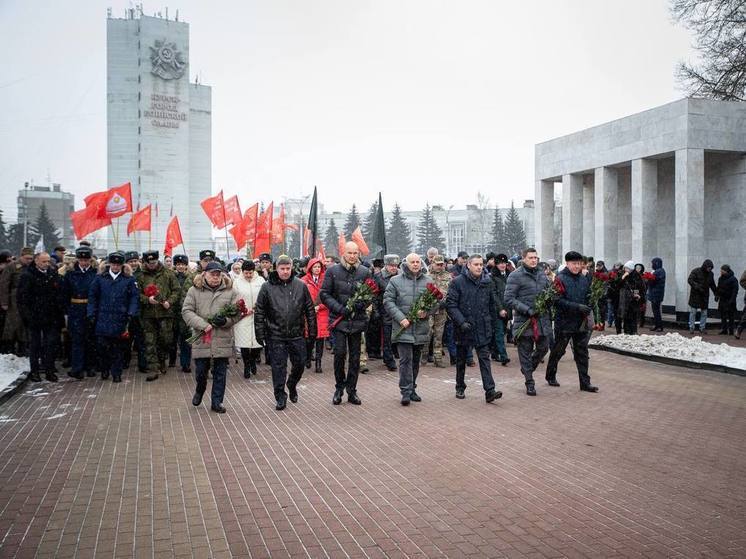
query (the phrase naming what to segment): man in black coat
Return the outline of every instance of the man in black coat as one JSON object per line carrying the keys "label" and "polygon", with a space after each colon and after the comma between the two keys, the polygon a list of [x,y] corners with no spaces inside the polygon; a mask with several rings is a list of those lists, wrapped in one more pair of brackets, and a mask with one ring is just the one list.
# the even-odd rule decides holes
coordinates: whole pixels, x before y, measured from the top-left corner
{"label": "man in black coat", "polygon": [[[394,353],[395,345],[392,341],[392,320],[383,307],[382,298],[382,294],[378,301],[380,305],[379,312],[382,319],[383,340],[382,345],[382,356],[385,364],[389,371],[397,371],[398,367],[396,362]],[[399,270],[400,260],[399,256],[395,254],[388,254],[384,256],[384,266],[380,272],[374,275],[374,279],[383,295],[391,278],[397,275]]]}
{"label": "man in black coat", "polygon": [[55,268],[51,266],[49,253],[43,252],[35,255],[33,263],[27,267],[20,279],[17,294],[18,309],[23,323],[28,330],[29,340],[30,373],[28,379],[34,382],[41,382],[40,373],[43,370],[48,381],[56,383],[58,379],[55,368],[55,358],[64,319],[61,279]]}
{"label": "man in black coat", "polygon": [[[277,258],[276,271],[269,273],[269,280],[262,285],[256,301],[254,317],[254,325],[257,342],[269,348],[276,406],[276,410],[283,410],[286,406],[287,396],[294,403],[298,401],[297,385],[300,381],[304,371],[306,348],[304,333],[307,324],[308,339],[315,339],[317,335],[316,315],[312,298],[305,283],[294,275],[291,258],[284,255]],[[290,377],[286,376],[288,356],[291,363]],[[287,383],[288,393],[284,392]]]}
{"label": "man in black coat", "polygon": [[481,255],[475,254],[469,257],[461,274],[450,283],[446,299],[447,311],[454,324],[457,351],[456,360],[456,397],[463,400],[466,387],[465,374],[468,348],[473,347],[477,354],[486,401],[490,403],[502,396],[502,392],[496,390],[491,370],[490,353],[490,344],[493,339],[493,325],[498,318],[496,296],[492,280],[483,269],[483,260]]}
{"label": "man in black coat", "polygon": [[688,278],[688,283],[690,287],[690,294],[688,303],[689,309],[689,327],[690,333],[694,334],[696,314],[700,310],[700,319],[699,324],[701,333],[706,335],[706,324],[709,301],[709,292],[712,291],[713,295],[717,295],[713,272],[714,265],[712,261],[707,258],[701,266],[692,270]]}
{"label": "man in black coat", "polygon": [[573,353],[578,372],[581,391],[597,392],[598,388],[592,385],[588,374],[589,362],[588,343],[590,339],[591,330],[588,326],[588,319],[592,311],[589,303],[592,274],[582,274],[583,262],[583,256],[575,251],[570,251],[565,256],[566,267],[558,273],[557,279],[562,283],[565,289],[556,302],[556,313],[554,327],[555,342],[549,356],[546,372],[546,380],[550,386],[559,387],[560,385],[556,378],[558,363],[565,353],[568,343],[572,342]]}
{"label": "man in black coat", "polygon": [[[340,405],[345,388],[347,390],[349,403],[360,405],[361,401],[357,395],[357,383],[360,367],[361,337],[367,326],[367,317],[365,303],[359,302],[351,309],[346,308],[348,299],[353,296],[360,284],[370,277],[370,271],[359,263],[359,248],[355,242],[346,243],[342,262],[328,269],[320,292],[320,298],[329,310],[329,318],[334,345],[335,392],[333,398],[333,405]],[[345,363],[349,351],[349,362],[347,374],[345,376]]]}

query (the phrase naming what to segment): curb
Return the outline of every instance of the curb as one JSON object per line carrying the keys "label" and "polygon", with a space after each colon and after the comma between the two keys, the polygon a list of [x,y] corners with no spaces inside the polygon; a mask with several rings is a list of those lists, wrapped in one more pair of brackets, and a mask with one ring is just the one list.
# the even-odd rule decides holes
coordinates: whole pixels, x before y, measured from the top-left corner
{"label": "curb", "polygon": [[679,359],[662,356],[644,354],[626,350],[604,346],[589,344],[588,348],[602,351],[606,351],[622,355],[659,363],[693,369],[714,371],[727,374],[742,376],[746,376],[746,370],[720,365],[708,363],[700,363]]}
{"label": "curb", "polygon": [[26,383],[28,375],[27,373],[21,373],[16,380],[1,391],[0,392],[0,405],[1,405],[11,398],[21,390]]}

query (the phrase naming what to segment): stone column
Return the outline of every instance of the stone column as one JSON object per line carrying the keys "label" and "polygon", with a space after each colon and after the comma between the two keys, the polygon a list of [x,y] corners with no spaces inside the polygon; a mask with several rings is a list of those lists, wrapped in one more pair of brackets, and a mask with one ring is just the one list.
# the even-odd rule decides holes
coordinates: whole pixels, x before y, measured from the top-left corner
{"label": "stone column", "polygon": [[594,216],[595,212],[594,191],[594,185],[590,176],[584,176],[583,187],[583,242],[582,251],[585,256],[595,256],[594,229]]}
{"label": "stone column", "polygon": [[650,261],[655,255],[657,243],[656,224],[655,225],[657,198],[657,161],[648,159],[637,159],[632,161],[631,168],[631,213],[632,233],[631,246],[633,261],[645,264],[646,269],[650,269]]}
{"label": "stone column", "polygon": [[535,184],[535,209],[534,213],[535,219],[535,243],[541,259],[553,258],[554,199],[554,185],[553,181],[543,180],[537,180]]}
{"label": "stone column", "polygon": [[675,266],[676,310],[681,313],[688,309],[688,275],[692,269],[702,264],[704,257],[704,149],[683,149],[675,151],[675,184],[674,188],[675,202]]}
{"label": "stone column", "polygon": [[577,174],[563,175],[562,200],[562,249],[563,253],[561,257],[567,252],[571,250],[580,252],[582,250],[583,222],[583,195],[582,176]]}
{"label": "stone column", "polygon": [[604,260],[609,270],[619,257],[618,252],[618,181],[616,169],[607,167],[595,168],[594,177],[595,194],[594,199],[595,209],[594,213],[595,225],[595,260]]}

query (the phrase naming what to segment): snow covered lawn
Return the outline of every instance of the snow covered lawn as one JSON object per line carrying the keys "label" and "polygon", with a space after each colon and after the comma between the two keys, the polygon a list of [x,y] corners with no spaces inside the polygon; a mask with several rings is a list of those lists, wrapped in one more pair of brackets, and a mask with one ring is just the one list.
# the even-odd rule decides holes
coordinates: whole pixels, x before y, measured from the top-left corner
{"label": "snow covered lawn", "polygon": [[646,355],[650,355],[682,360],[697,363],[702,363],[725,366],[742,370],[746,370],[746,348],[738,348],[730,346],[724,343],[716,344],[703,341],[701,337],[688,338],[676,333],[669,333],[665,335],[607,335],[592,337],[589,346],[602,346]]}
{"label": "snow covered lawn", "polygon": [[17,379],[21,373],[29,370],[29,362],[28,358],[20,357],[10,354],[0,354],[0,393],[4,390]]}

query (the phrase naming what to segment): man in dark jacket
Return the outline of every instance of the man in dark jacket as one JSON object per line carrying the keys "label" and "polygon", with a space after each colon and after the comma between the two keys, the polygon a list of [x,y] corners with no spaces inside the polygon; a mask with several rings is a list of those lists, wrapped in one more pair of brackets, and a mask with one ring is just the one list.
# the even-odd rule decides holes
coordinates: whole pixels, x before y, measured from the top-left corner
{"label": "man in dark jacket", "polygon": [[[548,309],[541,315],[534,307],[536,297],[551,285],[548,276],[538,267],[539,259],[535,248],[528,248],[523,251],[523,264],[510,274],[506,283],[505,296],[505,305],[514,311],[513,318],[513,333],[518,352],[522,372],[525,378],[526,391],[529,396],[536,396],[533,372],[544,357],[548,349],[548,339],[552,332],[550,316]],[[528,327],[519,339],[515,339],[518,330],[524,322],[529,320],[535,323],[536,328]]]}
{"label": "man in dark jacket", "polygon": [[689,307],[689,330],[692,335],[695,329],[695,322],[697,311],[700,311],[700,332],[706,335],[706,324],[709,301],[709,292],[712,291],[714,295],[717,295],[713,273],[714,265],[712,261],[707,258],[701,266],[692,270],[688,278],[688,283],[690,287],[690,294],[688,303]]}
{"label": "man in dark jacket", "polygon": [[108,256],[108,266],[102,266],[101,271],[94,280],[89,291],[87,307],[87,316],[90,322],[95,323],[95,335],[99,338],[101,377],[105,381],[111,373],[114,384],[120,382],[123,368],[125,347],[129,340],[129,326],[131,319],[139,313],[139,293],[130,267],[124,265],[124,253],[114,252]]}
{"label": "man in dark jacket", "polygon": [[661,307],[665,294],[666,272],[662,265],[662,258],[656,257],[651,260],[653,274],[656,279],[648,281],[647,294],[647,298],[650,302],[654,318],[654,326],[649,330],[662,332],[663,328],[661,312]]}
{"label": "man in dark jacket", "polygon": [[725,335],[734,335],[735,321],[735,315],[737,311],[737,295],[739,287],[738,281],[735,276],[731,268],[728,264],[721,265],[720,276],[718,280],[716,301],[718,301],[718,308],[720,313],[721,323],[721,330],[718,334]]}
{"label": "man in dark jacket", "polygon": [[741,276],[739,281],[740,287],[745,291],[744,300],[744,308],[742,312],[741,319],[736,331],[735,336],[736,339],[740,339],[743,331],[746,327],[746,271],[744,271]]}
{"label": "man in dark jacket", "polygon": [[466,387],[465,374],[468,348],[473,347],[477,355],[486,401],[490,403],[502,396],[502,392],[496,390],[491,370],[490,353],[489,347],[493,337],[493,325],[498,318],[496,296],[492,280],[483,268],[483,260],[481,255],[475,254],[469,257],[461,274],[452,281],[448,289],[446,306],[448,313],[454,324],[457,351],[456,362],[456,397],[463,400]]}
{"label": "man in dark jacket", "polygon": [[504,300],[506,286],[508,277],[510,273],[507,268],[508,258],[506,254],[499,254],[495,256],[495,266],[491,271],[491,275],[495,288],[498,313],[498,318],[495,324],[495,336],[493,346],[494,353],[493,358],[499,360],[504,367],[510,362],[505,345],[505,335],[507,324],[510,318],[509,310],[506,306]]}
{"label": "man in dark jacket", "polygon": [[[385,364],[389,371],[397,371],[397,364],[394,357],[394,343],[392,343],[392,321],[391,317],[383,307],[382,296],[380,300],[380,312],[382,319],[383,340],[382,347],[382,356]],[[384,256],[384,267],[374,278],[379,287],[381,293],[384,293],[392,277],[397,276],[400,263],[400,257],[395,254],[388,254]]]}
{"label": "man in dark jacket", "polygon": [[89,290],[97,275],[97,271],[92,265],[92,251],[90,247],[82,246],[75,250],[76,262],[73,268],[66,273],[63,280],[63,295],[67,317],[67,328],[71,341],[71,370],[69,374],[72,378],[83,379],[84,373],[91,378],[96,375],[97,355],[94,328],[94,323],[87,318],[87,310]]}
{"label": "man in dark jacket", "polygon": [[[274,392],[277,410],[283,410],[286,406],[287,396],[294,403],[298,401],[297,385],[300,381],[304,371],[306,351],[306,342],[304,338],[304,328],[307,324],[308,339],[316,339],[317,333],[316,314],[313,301],[306,284],[294,275],[291,257],[283,255],[277,258],[276,271],[269,273],[269,280],[262,285],[255,305],[254,324],[256,338],[258,343],[269,346]],[[291,375],[287,377],[287,364],[289,356],[291,364]],[[288,393],[284,392],[287,383]]]}
{"label": "man in dark jacket", "polygon": [[[357,383],[360,366],[361,336],[367,325],[366,304],[358,301],[352,309],[347,308],[347,300],[354,295],[358,286],[370,276],[370,271],[359,263],[359,248],[355,242],[347,242],[345,248],[342,263],[333,266],[327,270],[320,294],[321,300],[329,310],[331,333],[334,338],[334,365],[336,385],[332,403],[337,406],[341,403],[344,390],[347,390],[349,403],[360,405],[361,401],[357,395]],[[345,376],[345,363],[349,351],[349,362],[347,374]]]}
{"label": "man in dark jacket", "polygon": [[564,287],[564,291],[559,297],[556,303],[556,314],[554,326],[555,341],[549,356],[546,372],[546,380],[550,386],[560,387],[556,377],[558,364],[565,352],[568,343],[572,342],[573,354],[578,372],[581,391],[597,392],[598,388],[592,385],[588,374],[589,362],[588,344],[591,332],[587,322],[592,310],[589,303],[592,275],[582,273],[583,263],[583,256],[575,251],[570,251],[565,256],[566,267],[558,273],[557,278]]}
{"label": "man in dark jacket", "polygon": [[61,277],[51,265],[49,253],[43,252],[34,256],[33,263],[27,267],[20,279],[17,294],[18,309],[23,323],[28,330],[29,340],[30,373],[28,379],[35,382],[41,381],[40,373],[43,369],[48,382],[58,382],[54,363],[64,317],[61,283]]}

